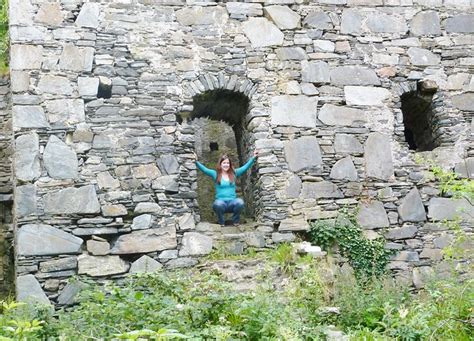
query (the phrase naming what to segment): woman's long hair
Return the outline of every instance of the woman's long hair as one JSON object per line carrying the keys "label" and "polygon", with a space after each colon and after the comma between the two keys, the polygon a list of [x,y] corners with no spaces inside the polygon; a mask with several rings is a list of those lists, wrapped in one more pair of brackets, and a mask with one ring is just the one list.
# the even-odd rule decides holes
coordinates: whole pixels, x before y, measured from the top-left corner
{"label": "woman's long hair", "polygon": [[223,170],[222,169],[221,164],[225,159],[229,160],[230,167],[228,172],[229,180],[231,183],[234,182],[235,176],[235,172],[231,159],[225,154],[219,158],[217,165],[217,177],[216,181],[220,186],[221,182],[222,174]]}

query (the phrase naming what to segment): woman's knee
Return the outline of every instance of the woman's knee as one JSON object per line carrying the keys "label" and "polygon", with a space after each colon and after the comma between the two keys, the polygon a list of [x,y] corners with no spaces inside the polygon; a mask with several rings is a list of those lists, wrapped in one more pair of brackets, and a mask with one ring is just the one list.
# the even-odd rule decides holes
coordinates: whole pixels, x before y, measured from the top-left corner
{"label": "woman's knee", "polygon": [[238,198],[236,200],[235,198],[235,202],[234,204],[236,207],[243,208],[245,204],[243,200],[244,199]]}
{"label": "woman's knee", "polygon": [[226,210],[225,209],[226,205],[224,201],[220,200],[215,200],[212,207],[213,207],[213,210],[216,211],[222,212]]}

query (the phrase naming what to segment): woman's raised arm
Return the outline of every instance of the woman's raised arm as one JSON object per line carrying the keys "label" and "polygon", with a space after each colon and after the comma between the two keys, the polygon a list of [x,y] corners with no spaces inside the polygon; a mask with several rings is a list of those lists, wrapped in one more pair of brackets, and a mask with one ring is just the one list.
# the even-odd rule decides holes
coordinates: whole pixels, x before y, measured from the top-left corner
{"label": "woman's raised arm", "polygon": [[247,161],[243,166],[236,169],[235,168],[235,173],[237,177],[241,176],[242,175],[252,166],[256,159],[257,154],[258,156],[258,151],[254,151],[254,156]]}
{"label": "woman's raised arm", "polygon": [[201,170],[205,175],[212,177],[215,181],[217,178],[217,172],[214,170],[210,169],[206,167],[197,160],[197,156],[196,153],[193,153],[195,160],[196,165],[200,171]]}

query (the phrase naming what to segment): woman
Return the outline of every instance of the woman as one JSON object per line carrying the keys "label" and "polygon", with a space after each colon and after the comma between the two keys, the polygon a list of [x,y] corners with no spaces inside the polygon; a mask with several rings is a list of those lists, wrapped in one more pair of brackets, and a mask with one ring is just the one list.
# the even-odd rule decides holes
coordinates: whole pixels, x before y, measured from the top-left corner
{"label": "woman", "polygon": [[227,155],[222,155],[219,160],[217,166],[217,170],[209,169],[198,161],[196,154],[194,154],[197,166],[205,175],[210,176],[214,180],[216,193],[213,205],[213,209],[216,213],[218,218],[218,222],[221,226],[225,225],[224,213],[233,213],[232,220],[233,225],[237,226],[240,222],[240,213],[244,206],[244,201],[236,196],[236,178],[244,174],[254,163],[259,152],[255,151],[254,156],[247,161],[242,167],[235,169],[234,168],[231,161]]}

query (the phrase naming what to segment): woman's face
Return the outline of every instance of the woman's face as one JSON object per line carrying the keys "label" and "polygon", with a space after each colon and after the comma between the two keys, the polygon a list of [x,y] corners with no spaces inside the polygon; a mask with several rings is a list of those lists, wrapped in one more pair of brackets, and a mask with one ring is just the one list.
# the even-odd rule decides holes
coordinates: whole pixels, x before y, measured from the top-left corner
{"label": "woman's face", "polygon": [[230,168],[230,163],[229,159],[225,159],[221,162],[221,166],[222,170],[227,172]]}

